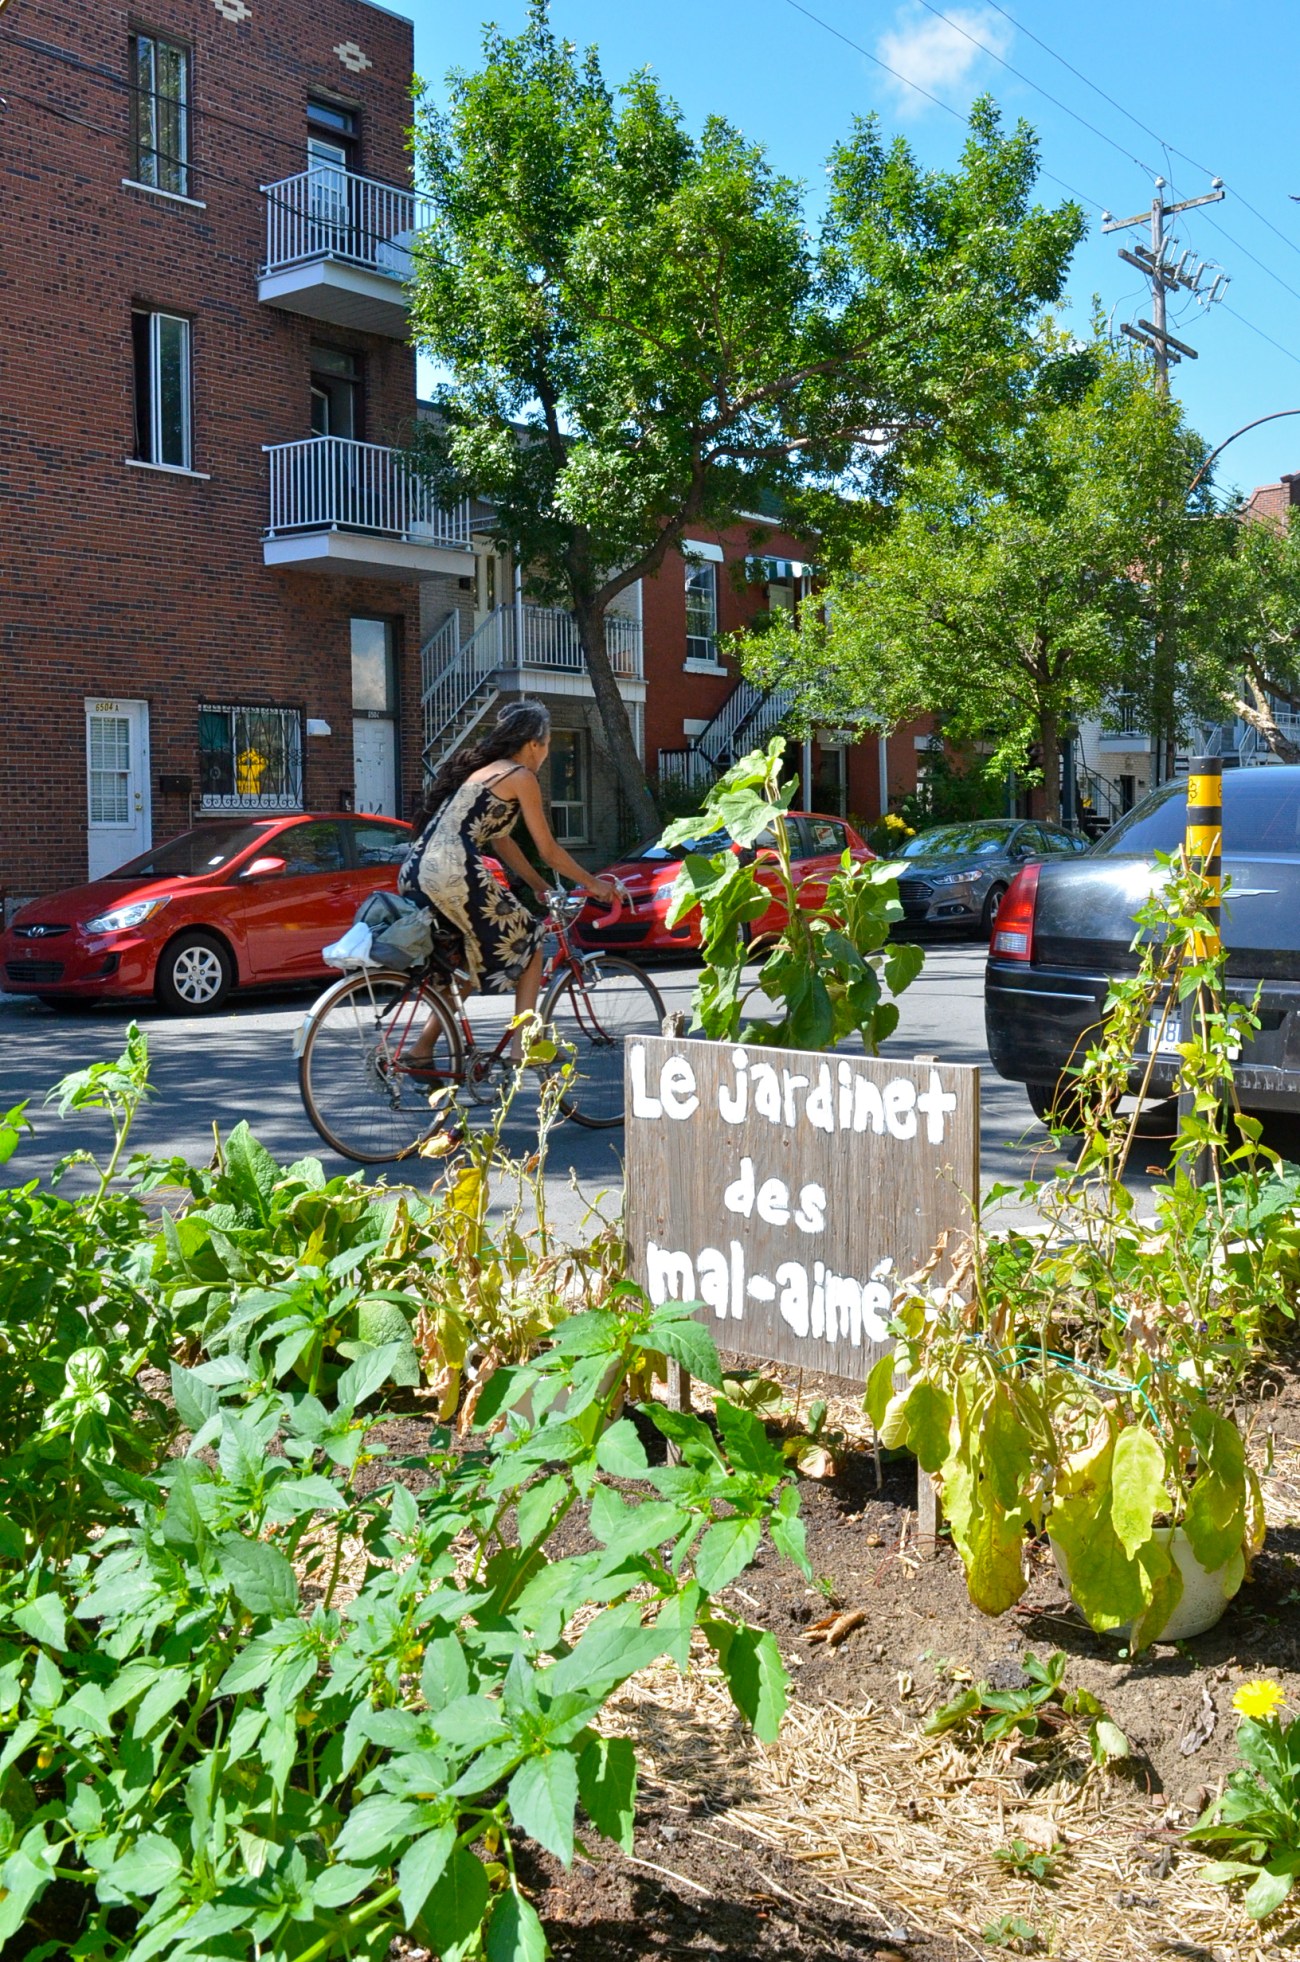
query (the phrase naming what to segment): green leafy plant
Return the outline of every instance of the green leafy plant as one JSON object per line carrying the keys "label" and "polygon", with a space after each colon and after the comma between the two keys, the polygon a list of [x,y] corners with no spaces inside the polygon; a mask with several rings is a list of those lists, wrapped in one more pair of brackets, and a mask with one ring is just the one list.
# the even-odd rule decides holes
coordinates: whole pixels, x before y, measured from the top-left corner
{"label": "green leafy plant", "polygon": [[1048,1885],[1055,1879],[1058,1863],[1056,1857],[1048,1851],[1033,1848],[1022,1838],[1017,1837],[1006,1846],[994,1849],[993,1857],[1012,1871],[1041,1885]]}
{"label": "green leafy plant", "polygon": [[981,1930],[981,1939],[991,1947],[1006,1948],[1017,1954],[1033,1955],[1042,1951],[1044,1944],[1039,1932],[1020,1915],[1008,1914],[997,1917]]}
{"label": "green leafy plant", "polygon": [[[137,1195],[111,1189],[147,1079],[147,1049],[141,1032],[132,1024],[123,1057],[67,1077],[50,1094],[63,1111],[103,1110],[113,1124],[114,1148],[102,1168],[88,1151],[73,1155],[99,1173],[98,1187],[87,1199],[71,1200],[31,1183],[0,1191],[0,1407],[6,1416],[0,1444],[0,1563],[23,1560],[38,1545],[55,1558],[114,1511],[113,1480],[152,1465],[174,1426],[167,1409],[144,1385],[146,1371],[166,1368],[172,1330],[147,1287],[149,1222]],[[11,1159],[26,1125],[20,1105],[0,1123],[0,1163]]]}
{"label": "green leafy plant", "polygon": [[1195,1844],[1221,1849],[1226,1856],[1202,1868],[1203,1877],[1225,1885],[1248,1881],[1243,1902],[1251,1916],[1262,1921],[1289,1898],[1300,1870],[1300,1718],[1285,1722],[1278,1713],[1284,1700],[1278,1685],[1263,1681],[1243,1684],[1233,1699],[1241,1717],[1236,1741],[1241,1763],[1230,1773],[1225,1790],[1208,1807],[1186,1837]]}
{"label": "green leafy plant", "polygon": [[[775,1735],[786,1681],[773,1637],[730,1616],[714,1599],[756,1555],[765,1534],[807,1570],[795,1489],[754,1416],[720,1405],[721,1445],[702,1420],[655,1406],[646,1414],[679,1448],[681,1463],[652,1468],[636,1425],[611,1417],[629,1373],[655,1354],[678,1356],[704,1381],[721,1382],[710,1338],[680,1303],[653,1311],[629,1290],[614,1309],[571,1317],[539,1359],[496,1372],[480,1397],[473,1442],[462,1452],[440,1431],[426,1453],[392,1467],[416,1476],[374,1484],[384,1454],[368,1410],[397,1360],[398,1344],[368,1351],[320,1398],[281,1375],[270,1339],[172,1375],[177,1408],[193,1432],[188,1453],[129,1483],[121,1521],[57,1570],[37,1554],[0,1595],[0,1694],[9,1735],[1,1797],[0,1940],[40,1921],[49,1887],[81,1891],[79,1956],[200,1958],[255,1941],[260,1956],[318,1962],[332,1953],[382,1955],[394,1932],[410,1931],[444,1957],[532,1958],[545,1952],[541,1928],[516,1876],[515,1839],[524,1833],[568,1864],[580,1810],[599,1833],[630,1845],[637,1779],[631,1744],[598,1728],[604,1702],[632,1673],[666,1654],[684,1665],[697,1627],[713,1650],[739,1709],[763,1738]],[[596,1551],[561,1556],[550,1544],[574,1506],[584,1507]],[[345,1556],[359,1569],[341,1594]]]}
{"label": "green leafy plant", "polygon": [[925,1735],[975,1735],[984,1743],[996,1742],[1015,1733],[1023,1740],[1054,1736],[1071,1721],[1085,1722],[1094,1762],[1125,1758],[1130,1751],[1124,1734],[1110,1719],[1100,1701],[1084,1688],[1065,1689],[1066,1655],[1058,1650],[1044,1662],[1030,1651],[1021,1658],[1021,1669],[1026,1679],[1025,1685],[1000,1691],[985,1683],[965,1689],[934,1711],[923,1726]]}
{"label": "green leafy plant", "polygon": [[[694,1022],[708,1037],[816,1050],[831,1048],[855,1032],[872,1056],[897,1025],[899,1012],[894,998],[919,974],[924,958],[921,948],[889,942],[890,926],[903,916],[896,885],[897,866],[875,862],[859,865],[845,852],[840,869],[827,882],[824,903],[814,910],[802,905],[792,866],[792,845],[786,817],[795,785],[780,783],[785,740],[775,736],[766,751],[754,751],[731,768],[711,790],[701,811],[666,828],[662,842],[671,848],[723,830],[733,843],[710,855],[688,850],[674,888],[666,922],[671,926],[700,909],[704,963],[693,997]],[[781,1011],[757,1022],[745,1020],[741,978],[748,958],[746,930],[769,910],[773,896],[753,870],[759,853],[776,873],[787,918],[759,972],[758,990]]]}
{"label": "green leafy plant", "polygon": [[[1134,985],[1121,984],[1102,1039],[1079,1071],[1090,1088],[1088,1127],[1075,1178],[1027,1188],[1049,1217],[1047,1235],[977,1236],[946,1287],[918,1285],[897,1304],[898,1351],[872,1371],[867,1404],[886,1443],[906,1442],[941,1485],[944,1508],[977,1606],[1000,1613],[1024,1592],[1024,1533],[1047,1529],[1064,1561],[1075,1602],[1097,1630],[1131,1627],[1131,1647],[1143,1648],[1177,1606],[1183,1582],[1169,1528],[1180,1529],[1194,1558],[1232,1594],[1264,1532],[1260,1492],[1238,1421],[1238,1406],[1272,1318],[1290,1311],[1283,1299],[1295,1224],[1293,1176],[1259,1148],[1256,1127],[1238,1117],[1239,1139],[1230,1138],[1222,1111],[1231,1093],[1232,1056],[1252,1011],[1226,999],[1223,955],[1208,948],[1207,890],[1199,872],[1179,862],[1168,867],[1164,887],[1139,914],[1142,969]],[[1138,1220],[1122,1178],[1135,1127],[1117,1108],[1145,1027],[1173,991],[1200,1003],[1182,1054],[1196,1108],[1182,1120],[1170,1183],[1156,1198],[1156,1227]],[[1198,1184],[1191,1166],[1209,1159],[1210,1176]],[[893,1372],[902,1366],[910,1387],[896,1395]]]}

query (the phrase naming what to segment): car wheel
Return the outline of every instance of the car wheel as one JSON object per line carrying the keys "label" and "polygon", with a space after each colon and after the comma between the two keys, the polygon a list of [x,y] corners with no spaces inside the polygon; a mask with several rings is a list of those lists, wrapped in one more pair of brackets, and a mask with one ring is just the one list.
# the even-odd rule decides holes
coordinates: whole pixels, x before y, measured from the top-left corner
{"label": "car wheel", "polygon": [[986,937],[991,935],[996,919],[1007,890],[1006,884],[995,883],[990,889],[985,899],[981,915],[980,924],[981,934]]}
{"label": "car wheel", "polygon": [[200,931],[180,933],[165,948],[159,960],[155,976],[155,991],[162,1006],[174,1014],[210,1013],[222,1005],[234,984],[233,962],[227,948],[213,935]]}

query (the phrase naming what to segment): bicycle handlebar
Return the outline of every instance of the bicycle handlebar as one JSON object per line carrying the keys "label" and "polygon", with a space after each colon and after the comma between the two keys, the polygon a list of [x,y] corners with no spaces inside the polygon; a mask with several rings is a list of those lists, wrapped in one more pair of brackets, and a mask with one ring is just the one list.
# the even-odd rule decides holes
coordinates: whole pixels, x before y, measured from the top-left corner
{"label": "bicycle handlebar", "polygon": [[[615,896],[613,904],[609,912],[597,918],[593,923],[598,928],[605,928],[617,922],[630,902],[626,887],[619,881],[613,881]],[[550,892],[548,904],[553,916],[562,920],[565,916],[566,905],[571,904],[578,896],[558,886]]]}

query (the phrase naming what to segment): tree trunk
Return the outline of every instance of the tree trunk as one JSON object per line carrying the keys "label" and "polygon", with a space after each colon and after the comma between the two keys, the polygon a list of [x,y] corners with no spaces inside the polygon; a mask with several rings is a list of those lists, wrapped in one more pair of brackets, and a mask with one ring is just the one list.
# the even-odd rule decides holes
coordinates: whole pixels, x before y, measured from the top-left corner
{"label": "tree trunk", "polygon": [[1040,757],[1043,777],[1044,819],[1059,823],[1061,806],[1061,750],[1058,715],[1055,710],[1042,710],[1040,717]]}
{"label": "tree trunk", "polygon": [[1277,723],[1268,696],[1249,675],[1246,682],[1254,702],[1250,703],[1239,697],[1229,697],[1234,712],[1261,735],[1271,751],[1285,764],[1300,764],[1300,747],[1283,732]]}
{"label": "tree trunk", "polygon": [[660,818],[637,751],[627,707],[615,679],[606,646],[604,607],[598,604],[574,610],[579,637],[609,750],[620,786],[631,812],[638,840],[655,835],[660,828]]}

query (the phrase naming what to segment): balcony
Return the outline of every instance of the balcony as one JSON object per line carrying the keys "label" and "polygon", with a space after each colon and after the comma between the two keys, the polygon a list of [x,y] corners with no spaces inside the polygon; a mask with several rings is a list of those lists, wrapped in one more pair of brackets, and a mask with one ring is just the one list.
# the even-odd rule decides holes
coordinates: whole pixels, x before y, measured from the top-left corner
{"label": "balcony", "polygon": [[269,460],[270,522],[264,536],[264,561],[268,566],[344,576],[409,581],[440,575],[460,576],[472,568],[468,500],[446,510],[436,504],[427,486],[409,470],[401,453],[382,446],[333,437],[317,437],[265,448]]}
{"label": "balcony", "polygon": [[411,246],[422,216],[422,202],[413,192],[334,167],[318,166],[261,188],[267,201],[266,261],[259,274],[258,297],[262,302],[324,322],[405,340],[409,334],[406,287],[412,271]]}

